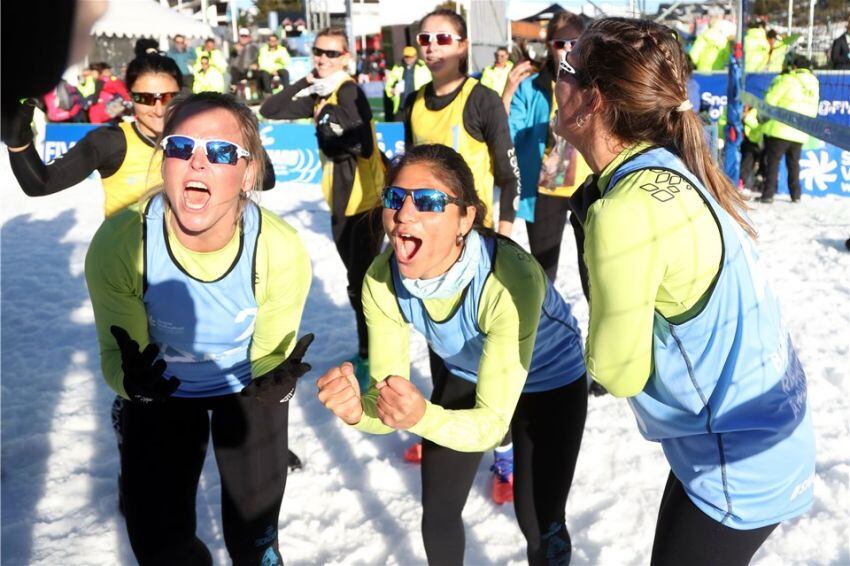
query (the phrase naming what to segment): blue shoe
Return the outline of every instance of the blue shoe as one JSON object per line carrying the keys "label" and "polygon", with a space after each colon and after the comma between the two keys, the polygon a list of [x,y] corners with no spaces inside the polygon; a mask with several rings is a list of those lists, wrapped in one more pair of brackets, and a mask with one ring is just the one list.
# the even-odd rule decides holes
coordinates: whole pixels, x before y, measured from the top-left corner
{"label": "blue shoe", "polygon": [[369,385],[369,362],[368,358],[364,358],[359,355],[357,355],[347,360],[353,365],[354,370],[361,392],[365,392]]}

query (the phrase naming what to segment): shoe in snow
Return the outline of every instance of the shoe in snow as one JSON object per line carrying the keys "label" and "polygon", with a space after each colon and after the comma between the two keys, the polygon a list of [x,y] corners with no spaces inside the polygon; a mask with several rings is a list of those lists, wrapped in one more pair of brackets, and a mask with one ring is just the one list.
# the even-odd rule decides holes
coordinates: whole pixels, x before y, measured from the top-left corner
{"label": "shoe in snow", "polygon": [[495,503],[499,505],[513,501],[513,451],[511,449],[503,452],[496,451],[494,463],[490,469],[493,473],[493,479],[492,496]]}
{"label": "shoe in snow", "polygon": [[412,463],[417,464],[421,463],[422,457],[422,442],[416,442],[406,449],[404,453],[404,457],[405,461]]}
{"label": "shoe in snow", "polygon": [[301,460],[292,450],[288,450],[288,467],[289,471],[298,471],[303,469],[303,464]]}

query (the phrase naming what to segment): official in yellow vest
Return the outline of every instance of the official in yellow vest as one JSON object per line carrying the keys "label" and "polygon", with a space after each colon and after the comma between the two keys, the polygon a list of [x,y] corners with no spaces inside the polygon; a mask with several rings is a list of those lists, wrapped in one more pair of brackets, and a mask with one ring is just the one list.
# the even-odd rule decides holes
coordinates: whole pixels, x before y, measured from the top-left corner
{"label": "official in yellow vest", "polygon": [[344,29],[331,27],[318,32],[312,51],[314,68],[311,73],[266,100],[260,108],[261,116],[270,119],[296,120],[310,117],[314,119],[322,164],[322,191],[330,209],[333,240],[347,272],[349,299],[355,312],[358,336],[358,352],[351,359],[359,379],[368,380],[368,335],[362,308],[362,288],[364,276],[373,259],[378,255],[383,237],[381,215],[372,213],[379,205],[380,194],[384,186],[385,158],[378,145],[370,107],[365,95],[346,71],[350,58],[347,38]]}
{"label": "official in yellow vest", "polygon": [[494,183],[501,188],[498,231],[505,235],[510,235],[514,221],[519,179],[519,169],[504,107],[498,94],[468,76],[468,44],[466,23],[461,16],[449,10],[436,10],[422,20],[417,38],[422,55],[432,74],[433,81],[418,90],[413,104],[406,109],[405,126],[406,144],[415,145],[437,143],[451,147],[461,154],[473,172],[477,192],[487,207],[485,226],[493,227]]}
{"label": "official in yellow vest", "polygon": [[[799,177],[799,162],[803,143],[808,140],[808,134],[772,118],[763,125],[762,130],[764,136],[766,173],[765,189],[759,201],[767,203],[772,202],[777,189],[779,162],[784,155],[788,176],[788,186],[792,202],[799,202],[801,195],[801,189]],[[817,77],[811,72],[809,60],[799,55],[794,57],[786,71],[776,77],[771,83],[764,98],[766,104],[804,116],[816,118],[819,104],[819,82]]]}
{"label": "official in yellow vest", "polygon": [[486,67],[482,72],[480,81],[482,85],[492,89],[501,96],[503,92],[508,79],[509,74],[515,64],[509,60],[509,51],[505,48],[500,46],[494,54],[495,60],[494,64]]}
{"label": "official in yellow vest", "polygon": [[752,26],[748,29],[744,38],[744,48],[745,68],[746,72],[762,72],[766,70],[770,57],[771,45],[767,37],[767,33],[764,26],[764,22],[759,21],[752,24]]}
{"label": "official in yellow vest", "polygon": [[701,72],[724,69],[727,65],[731,51],[729,45],[730,41],[729,34],[721,19],[715,19],[709,26],[696,37],[690,50],[689,55],[694,64],[696,70]]}
{"label": "official in yellow vest", "polygon": [[225,92],[225,82],[223,74],[216,68],[211,66],[209,58],[203,55],[199,62],[201,67],[194,73],[194,81],[192,87],[193,93],[198,93],[208,91],[223,93]]}
{"label": "official in yellow vest", "polygon": [[779,73],[785,68],[786,59],[791,48],[796,42],[800,34],[792,34],[788,36],[781,36],[774,30],[767,31],[767,38],[771,48],[768,62],[765,70],[768,72],[774,72]]}
{"label": "official in yellow vest", "polygon": [[281,87],[284,87],[289,84],[289,74],[286,68],[290,63],[291,59],[290,55],[286,47],[280,44],[279,40],[276,35],[271,35],[268,39],[266,44],[260,47],[257,61],[260,72],[261,87],[265,93],[271,94],[273,89],[272,80],[274,76],[279,76]]}
{"label": "official in yellow vest", "polygon": [[199,46],[195,48],[195,62],[192,68],[193,73],[197,73],[201,68],[201,57],[207,57],[211,67],[216,68],[223,76],[227,71],[228,67],[227,60],[222,51],[216,47],[216,43],[214,38],[209,38],[204,41],[203,46]]}
{"label": "official in yellow vest", "polygon": [[417,49],[411,46],[406,46],[403,50],[403,63],[395,65],[386,76],[385,93],[392,101],[392,111],[395,121],[403,121],[403,111],[409,96],[417,91],[432,80],[431,73],[424,61],[418,58]]}

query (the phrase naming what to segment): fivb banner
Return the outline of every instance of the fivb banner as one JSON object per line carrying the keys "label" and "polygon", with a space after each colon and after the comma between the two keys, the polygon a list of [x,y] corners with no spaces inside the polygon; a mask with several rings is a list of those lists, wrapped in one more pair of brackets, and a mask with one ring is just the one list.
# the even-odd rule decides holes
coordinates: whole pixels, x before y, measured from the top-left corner
{"label": "fivb banner", "polygon": [[[321,182],[321,166],[314,126],[306,124],[269,124],[260,122],[260,131],[263,144],[273,164],[277,181],[316,184]],[[88,131],[99,126],[88,124],[47,124],[42,154],[45,161],[49,162],[59,157],[76,144]],[[404,132],[402,123],[379,123],[376,128],[379,148],[390,159],[404,150]]]}
{"label": "fivb banner", "polygon": [[[829,144],[821,144],[820,147],[804,147],[800,162],[800,179],[803,192],[813,196],[823,196],[831,194],[850,197],[850,152]],[[818,117],[824,119],[824,124],[831,123],[850,125],[850,91],[844,86],[839,88],[840,81],[835,81],[835,71],[821,73],[814,71],[820,80],[820,98]],[[725,71],[713,73],[693,73],[701,89],[700,98],[703,106],[713,120],[718,120],[725,112],[726,103],[727,75]],[[750,73],[746,79],[746,91],[762,97],[771,81],[777,75],[770,73]],[[787,173],[783,163],[780,168],[778,187],[779,192],[787,192]],[[850,72],[846,80],[850,81]]]}

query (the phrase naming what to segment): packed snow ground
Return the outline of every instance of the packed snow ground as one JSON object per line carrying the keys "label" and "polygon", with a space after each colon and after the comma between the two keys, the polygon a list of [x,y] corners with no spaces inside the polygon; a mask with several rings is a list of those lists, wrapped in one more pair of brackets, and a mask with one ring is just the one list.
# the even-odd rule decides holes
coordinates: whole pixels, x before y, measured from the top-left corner
{"label": "packed snow ground", "polygon": [[[100,376],[95,331],[82,268],[88,243],[101,220],[102,199],[99,180],[88,180],[58,195],[35,199],[23,195],[9,170],[4,148],[0,154],[2,246],[2,563],[9,566],[32,564],[93,565],[134,563],[116,498],[117,451],[108,413],[113,395]],[[329,218],[317,187],[282,185],[262,196],[262,204],[280,214],[297,229],[312,254],[314,278],[301,329],[317,334],[307,358],[316,370],[301,382],[290,412],[290,445],[305,462],[305,470],[290,474],[280,518],[280,549],[287,564],[422,564],[426,560],[420,534],[419,468],[404,462],[400,454],[413,438],[405,433],[371,437],[346,428],[316,400],[314,383],[320,372],[350,356],[355,350],[354,322],[345,291],[345,274],[329,235]],[[850,234],[850,198],[807,198],[793,207],[786,199],[755,209],[752,216],[760,232],[760,249],[809,379],[810,401],[817,439],[816,501],[809,514],[780,526],[756,556],[755,564],[850,564],[850,361],[850,256],[843,243]],[[668,470],[659,446],[641,439],[626,402],[608,396],[590,399],[585,435],[566,514],[574,545],[573,564],[648,564],[657,511]],[[484,458],[464,512],[467,564],[522,564],[525,560],[524,542],[511,505],[496,507],[490,499],[490,454]],[[218,564],[229,564],[221,535],[219,481],[213,458],[208,455],[197,499],[199,536],[209,545]],[[588,312],[574,267],[575,247],[568,228],[557,284],[585,330]],[[424,341],[413,335],[414,379],[423,390],[430,390]],[[524,227],[517,226],[517,241],[527,243]]]}

